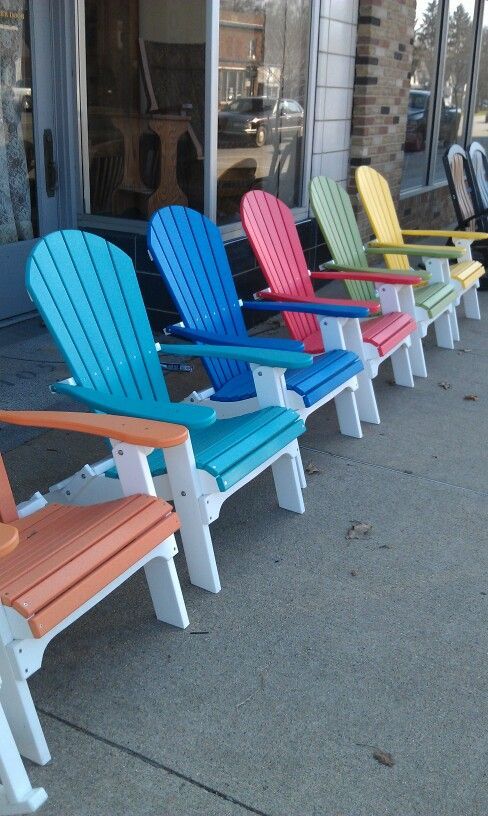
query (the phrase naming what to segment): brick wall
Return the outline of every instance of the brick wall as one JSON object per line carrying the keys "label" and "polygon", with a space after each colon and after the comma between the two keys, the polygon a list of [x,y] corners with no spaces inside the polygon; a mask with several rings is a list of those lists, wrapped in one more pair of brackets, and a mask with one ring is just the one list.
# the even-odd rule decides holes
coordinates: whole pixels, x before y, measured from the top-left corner
{"label": "brick wall", "polygon": [[365,215],[357,201],[354,174],[356,167],[362,164],[370,164],[388,179],[398,210],[400,222],[404,228],[419,228],[422,224],[436,229],[454,223],[454,215],[447,186],[400,198],[400,187],[404,158],[404,147],[416,5],[416,0],[359,0],[357,40],[348,187],[357,204],[359,225],[364,239],[371,238],[371,231]]}

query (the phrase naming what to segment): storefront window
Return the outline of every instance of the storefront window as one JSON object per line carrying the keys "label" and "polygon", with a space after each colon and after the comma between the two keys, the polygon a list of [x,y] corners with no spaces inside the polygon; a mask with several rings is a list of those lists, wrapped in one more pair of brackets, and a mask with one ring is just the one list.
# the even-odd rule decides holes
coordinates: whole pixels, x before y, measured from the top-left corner
{"label": "storefront window", "polygon": [[91,213],[125,218],[146,219],[155,209],[170,204],[184,204],[203,211],[203,157],[205,90],[205,0],[85,0],[88,153],[89,171],[89,209]]}
{"label": "storefront window", "polygon": [[480,142],[484,147],[488,151],[488,0],[485,0],[484,5],[483,27],[481,34],[480,56],[478,80],[474,116],[472,128],[472,141]]}
{"label": "storefront window", "polygon": [[418,188],[426,183],[429,142],[432,124],[432,100],[436,77],[441,11],[439,0],[418,0],[415,26],[410,90],[408,104],[405,143],[405,155],[402,180],[402,189]]}
{"label": "storefront window", "polygon": [[218,148],[217,219],[220,224],[238,221],[240,199],[249,189],[264,189],[279,197],[291,207],[300,205],[303,174],[303,151],[309,57],[310,0],[220,0]]}
{"label": "storefront window", "polygon": [[474,49],[474,14],[475,0],[465,0],[461,3],[457,0],[450,0],[446,58],[445,62],[443,94],[437,114],[439,118],[439,135],[437,149],[434,181],[442,180],[445,176],[442,158],[445,151],[451,144],[464,141],[465,121],[467,114],[467,104]]}

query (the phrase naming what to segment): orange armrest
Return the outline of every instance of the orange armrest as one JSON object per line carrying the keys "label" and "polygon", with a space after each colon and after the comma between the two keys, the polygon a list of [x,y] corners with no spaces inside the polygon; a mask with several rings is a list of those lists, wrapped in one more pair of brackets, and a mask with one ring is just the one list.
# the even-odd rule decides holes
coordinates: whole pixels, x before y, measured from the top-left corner
{"label": "orange armrest", "polygon": [[102,437],[109,437],[121,442],[153,448],[164,448],[171,447],[184,443],[188,438],[188,431],[184,426],[158,421],[112,415],[77,412],[39,411],[10,411],[0,410],[0,421],[11,424],[74,431]]}
{"label": "orange armrest", "polygon": [[19,533],[16,527],[4,523],[0,523],[0,557],[6,556],[16,548],[19,540]]}
{"label": "orange armrest", "polygon": [[335,279],[344,280],[356,280],[369,281],[372,283],[381,283],[403,285],[414,285],[422,283],[422,278],[416,275],[401,274],[390,273],[380,269],[376,273],[372,270],[367,272],[359,270],[344,271],[339,269],[335,270],[330,269],[311,273],[311,278],[316,279],[331,280]]}

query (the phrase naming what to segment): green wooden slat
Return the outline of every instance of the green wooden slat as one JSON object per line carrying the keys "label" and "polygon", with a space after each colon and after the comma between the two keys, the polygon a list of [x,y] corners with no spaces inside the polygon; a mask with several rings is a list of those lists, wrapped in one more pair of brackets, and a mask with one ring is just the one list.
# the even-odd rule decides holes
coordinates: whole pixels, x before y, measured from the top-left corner
{"label": "green wooden slat", "polygon": [[426,310],[430,318],[434,318],[444,310],[446,306],[455,301],[457,297],[456,290],[448,284],[438,283],[423,287],[414,289],[415,301],[416,305]]}

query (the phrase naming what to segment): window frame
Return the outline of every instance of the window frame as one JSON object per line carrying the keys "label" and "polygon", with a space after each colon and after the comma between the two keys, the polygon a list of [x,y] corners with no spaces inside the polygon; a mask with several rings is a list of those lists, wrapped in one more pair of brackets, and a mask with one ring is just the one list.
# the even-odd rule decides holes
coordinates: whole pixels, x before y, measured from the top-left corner
{"label": "window frame", "polygon": [[[147,222],[143,220],[93,214],[89,212],[90,204],[86,62],[85,19],[85,0],[76,0],[73,17],[76,28],[76,94],[78,133],[79,189],[77,199],[77,225],[82,228],[139,234],[146,234]],[[206,46],[205,51],[205,75],[204,190],[204,214],[215,222],[217,209],[217,163],[218,119],[216,113],[218,109],[220,0],[206,0],[205,19]],[[320,0],[310,0],[309,58],[306,82],[306,106],[301,205],[292,209],[295,221],[299,222],[309,217],[309,202],[308,183],[311,173],[315,99],[320,17]],[[223,238],[226,242],[245,237],[241,222],[219,226]]]}
{"label": "window frame", "polygon": [[[434,74],[434,86],[435,90],[433,104],[429,112],[428,129],[429,137],[426,142],[427,158],[424,176],[426,181],[422,184],[400,190],[400,201],[433,190],[447,186],[447,178],[435,181],[435,172],[438,140],[441,120],[440,114],[443,96],[449,21],[449,0],[440,0],[440,23],[436,45],[437,59]],[[485,0],[475,0],[473,19],[474,34],[473,39],[473,53],[471,57],[469,76],[469,85],[466,96],[466,113],[463,132],[459,141],[464,148],[469,140],[472,128],[477,89],[480,55],[480,49],[483,25],[483,17],[485,6]]]}

